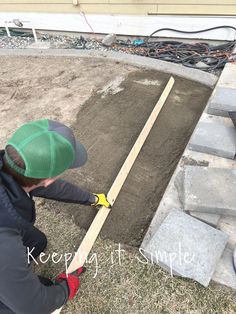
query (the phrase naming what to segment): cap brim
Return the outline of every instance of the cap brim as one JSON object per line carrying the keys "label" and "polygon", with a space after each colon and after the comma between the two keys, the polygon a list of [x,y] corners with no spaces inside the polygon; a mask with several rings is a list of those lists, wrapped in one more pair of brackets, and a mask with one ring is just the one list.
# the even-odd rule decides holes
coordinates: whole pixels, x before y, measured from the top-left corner
{"label": "cap brim", "polygon": [[70,169],[81,167],[86,163],[87,159],[87,152],[85,148],[80,142],[76,140],[75,155],[75,160],[73,164],[71,165]]}

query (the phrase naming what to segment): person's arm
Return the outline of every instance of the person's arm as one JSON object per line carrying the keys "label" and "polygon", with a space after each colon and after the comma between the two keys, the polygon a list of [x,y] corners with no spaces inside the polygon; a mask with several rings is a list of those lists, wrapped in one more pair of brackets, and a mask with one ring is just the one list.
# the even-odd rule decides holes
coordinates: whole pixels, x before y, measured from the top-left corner
{"label": "person's arm", "polygon": [[65,281],[51,286],[45,286],[41,284],[36,274],[33,273],[31,268],[28,264],[27,254],[20,235],[17,230],[8,228],[1,228],[0,233],[0,301],[15,313],[20,314],[50,314],[67,302],[69,292]]}
{"label": "person's arm", "polygon": [[95,203],[96,201],[94,194],[89,192],[82,189],[78,186],[61,179],[57,179],[54,183],[51,184],[47,187],[40,187],[35,189],[30,192],[31,196],[43,197],[44,198],[60,201],[68,203],[77,203],[86,205],[90,205]]}

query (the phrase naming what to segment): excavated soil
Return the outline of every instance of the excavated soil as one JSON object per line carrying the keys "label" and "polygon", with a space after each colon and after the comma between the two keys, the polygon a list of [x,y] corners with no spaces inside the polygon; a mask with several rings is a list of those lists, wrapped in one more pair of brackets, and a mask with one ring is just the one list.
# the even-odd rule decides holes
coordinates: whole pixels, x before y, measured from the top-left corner
{"label": "excavated soil", "polygon": [[[210,95],[210,89],[199,84],[175,77],[176,81],[174,87],[162,110],[127,179],[102,230],[102,235],[118,242],[136,246],[140,244],[162,197],[168,183]],[[108,192],[110,187],[137,138],[169,79],[169,75],[152,71],[142,71],[138,70],[127,75],[119,85],[118,90],[113,90],[109,85],[105,91],[96,90],[77,115],[77,120],[73,127],[76,133],[88,149],[89,157],[89,162],[81,171],[73,173],[73,180],[92,191],[101,192]],[[78,206],[65,205],[73,215],[76,223],[85,229],[89,227],[95,215],[95,210],[82,208],[78,211]]]}
{"label": "excavated soil", "polygon": [[[44,118],[55,119],[72,126],[77,136],[84,144],[88,151],[89,159],[86,166],[78,170],[70,171],[64,176],[69,180],[91,191],[98,192],[108,192],[110,187],[130,150],[149,116],[170,76],[150,70],[145,70],[132,66],[106,60],[96,59],[66,58],[0,57],[0,117],[0,125],[1,129],[0,140],[2,148],[6,140],[17,127],[29,120]],[[182,153],[206,104],[211,92],[210,88],[194,82],[176,77],[175,85],[162,110],[127,179],[102,230],[102,235],[118,242],[129,244],[135,246],[139,245],[149,225],[169,181]],[[74,217],[75,223],[87,230],[97,211],[87,206],[72,204],[55,203],[58,210],[64,210]]]}

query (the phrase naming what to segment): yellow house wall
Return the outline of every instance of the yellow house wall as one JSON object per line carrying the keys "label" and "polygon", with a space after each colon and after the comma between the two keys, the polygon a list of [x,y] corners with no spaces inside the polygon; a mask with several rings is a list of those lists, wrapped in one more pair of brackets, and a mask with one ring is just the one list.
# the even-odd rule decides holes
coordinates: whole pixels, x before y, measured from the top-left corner
{"label": "yellow house wall", "polygon": [[[145,15],[150,14],[175,14],[214,15],[236,15],[236,0],[161,0],[157,1],[149,0],[91,0],[15,0],[0,0],[0,12],[27,12],[60,13],[77,13],[81,11],[86,13],[101,14],[141,14]],[[77,3],[79,5],[73,5]]]}

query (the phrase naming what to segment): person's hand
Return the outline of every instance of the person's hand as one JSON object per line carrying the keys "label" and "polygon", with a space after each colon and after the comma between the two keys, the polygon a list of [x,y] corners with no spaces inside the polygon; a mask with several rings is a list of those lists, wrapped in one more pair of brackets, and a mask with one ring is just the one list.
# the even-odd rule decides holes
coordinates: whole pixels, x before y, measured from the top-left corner
{"label": "person's hand", "polygon": [[94,194],[96,199],[95,203],[92,204],[92,205],[97,207],[104,206],[108,208],[111,208],[111,205],[107,199],[106,195],[104,194],[100,194],[92,193]]}
{"label": "person's hand", "polygon": [[57,276],[55,280],[55,281],[59,283],[63,281],[64,279],[67,283],[67,284],[69,291],[69,295],[68,299],[70,300],[74,298],[78,290],[80,285],[80,281],[78,277],[81,273],[83,273],[86,269],[85,267],[81,267],[74,272],[70,274],[62,273]]}

